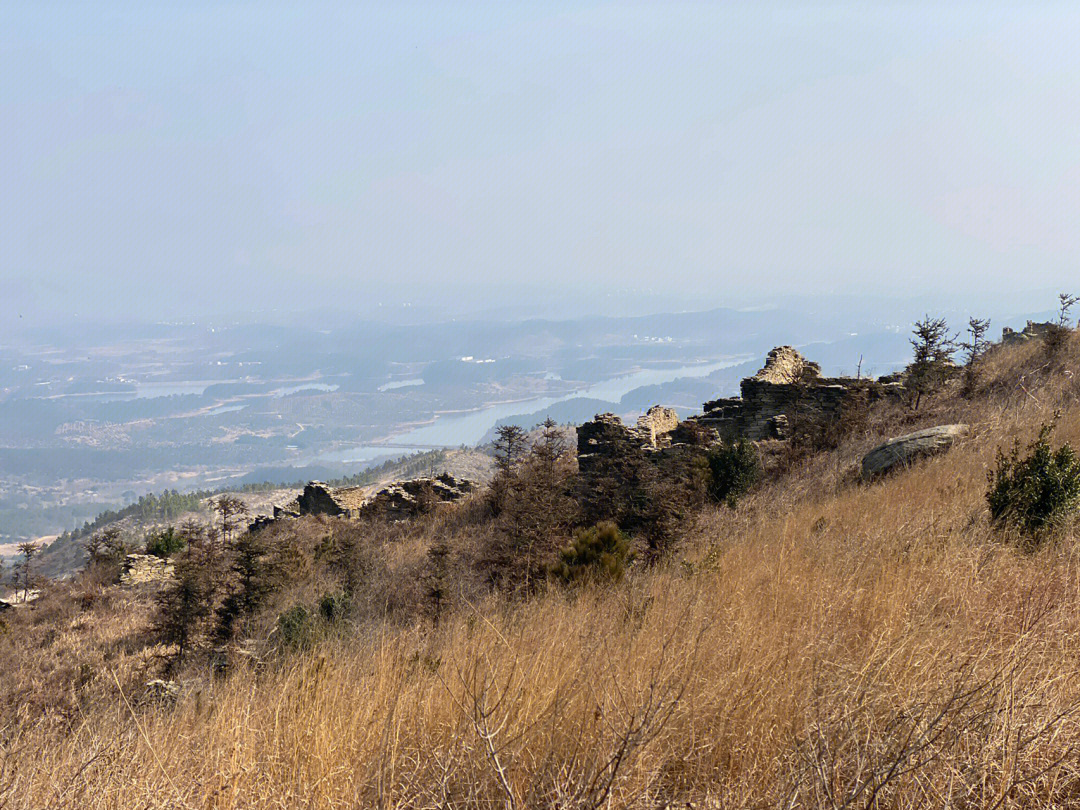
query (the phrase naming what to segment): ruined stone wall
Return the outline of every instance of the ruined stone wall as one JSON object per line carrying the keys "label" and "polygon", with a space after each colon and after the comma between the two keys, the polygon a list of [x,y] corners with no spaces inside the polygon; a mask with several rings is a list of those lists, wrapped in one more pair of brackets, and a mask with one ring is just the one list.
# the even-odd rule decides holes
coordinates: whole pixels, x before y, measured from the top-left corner
{"label": "ruined stone wall", "polygon": [[1028,320],[1024,329],[1018,332],[1008,327],[1003,328],[1001,345],[1006,346],[1022,343],[1035,339],[1043,339],[1053,329],[1055,324],[1051,322],[1036,322]]}
{"label": "ruined stone wall", "polygon": [[393,484],[377,492],[360,510],[361,515],[375,515],[391,520],[402,520],[417,516],[440,504],[457,502],[478,488],[477,483],[464,479],[458,479],[446,473],[432,478],[420,478]]}
{"label": "ruined stone wall", "polygon": [[798,425],[817,424],[839,420],[846,400],[856,388],[865,389],[866,383],[856,386],[854,381],[822,379],[810,384],[767,384],[751,378],[743,381],[741,387],[742,397],[707,403],[705,412],[700,417],[692,417],[699,423],[714,428],[721,437],[727,439],[741,438],[754,441],[791,438]]}
{"label": "ruined stone wall", "polygon": [[577,432],[579,470],[587,476],[604,461],[628,452],[657,452],[669,450],[673,444],[685,441],[690,434],[683,430],[676,410],[654,405],[632,427],[625,425],[619,417],[611,413],[597,414],[594,419],[579,426]]}
{"label": "ruined stone wall", "polygon": [[781,440],[808,433],[816,433],[840,423],[846,408],[902,391],[902,384],[841,377],[822,377],[818,364],[808,361],[794,347],[782,346],[770,351],[763,368],[740,383],[741,396],[704,402],[703,413],[680,423],[674,411],[656,406],[640,419],[635,427],[627,427],[615,414],[602,414],[578,428],[579,463],[586,472],[594,458],[612,454],[619,448],[635,446],[645,451],[660,451],[679,446],[694,447],[716,439]]}
{"label": "ruined stone wall", "polygon": [[396,520],[417,516],[439,504],[456,502],[479,488],[476,482],[444,473],[432,478],[421,478],[393,483],[372,494],[364,487],[335,488],[318,481],[309,482],[296,500],[282,507],[275,507],[273,517],[260,516],[248,527],[252,530],[261,530],[279,521],[296,519],[305,516],[326,516],[352,519],[373,516]]}
{"label": "ruined stone wall", "polygon": [[605,462],[626,452],[642,450],[642,442],[640,436],[625,425],[619,417],[610,413],[597,414],[594,419],[579,426],[577,432],[577,445],[579,470],[585,477],[603,468]]}
{"label": "ruined stone wall", "polygon": [[654,448],[658,448],[670,440],[670,436],[679,426],[680,422],[676,410],[657,405],[652,407],[642,416],[638,420],[634,430],[644,443]]}
{"label": "ruined stone wall", "polygon": [[768,439],[790,439],[798,432],[816,430],[839,422],[847,405],[856,397],[874,399],[892,391],[895,387],[864,379],[821,377],[819,365],[806,360],[791,346],[782,346],[771,351],[763,368],[752,377],[744,379],[740,385],[741,396],[716,400],[704,403],[704,413],[690,419],[715,430],[720,437],[729,440],[740,438],[756,441]]}
{"label": "ruined stone wall", "polygon": [[332,488],[318,481],[313,481],[308,483],[297,499],[297,513],[304,515],[319,515],[353,517],[366,500],[365,491],[362,487],[348,488]]}

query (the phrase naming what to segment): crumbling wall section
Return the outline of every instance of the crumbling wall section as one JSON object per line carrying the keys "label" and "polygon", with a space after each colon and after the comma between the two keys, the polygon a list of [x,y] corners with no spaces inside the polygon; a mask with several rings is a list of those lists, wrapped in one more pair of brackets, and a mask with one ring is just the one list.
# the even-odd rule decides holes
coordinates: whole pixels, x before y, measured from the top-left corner
{"label": "crumbling wall section", "polygon": [[741,397],[717,399],[703,404],[703,414],[689,419],[715,430],[720,437],[729,440],[740,438],[755,441],[770,439],[789,439],[804,431],[816,431],[839,422],[846,406],[855,397],[874,399],[886,393],[886,387],[873,380],[822,376],[818,365],[807,360],[796,350],[788,345],[771,350],[764,367],[753,376],[743,380],[740,385]]}
{"label": "crumbling wall section", "polygon": [[1006,346],[1024,343],[1034,339],[1045,339],[1048,333],[1054,328],[1055,324],[1051,322],[1036,322],[1028,320],[1023,330],[1016,331],[1008,327],[1003,327],[1001,345]]}
{"label": "crumbling wall section", "polygon": [[444,473],[432,478],[420,478],[392,483],[372,494],[365,487],[350,487],[336,488],[317,481],[309,482],[295,500],[282,507],[275,507],[273,517],[260,516],[248,527],[252,530],[261,530],[279,521],[296,519],[305,516],[324,516],[354,519],[365,517],[381,517],[391,520],[399,520],[417,516],[440,504],[456,502],[478,489],[479,485],[474,481]]}

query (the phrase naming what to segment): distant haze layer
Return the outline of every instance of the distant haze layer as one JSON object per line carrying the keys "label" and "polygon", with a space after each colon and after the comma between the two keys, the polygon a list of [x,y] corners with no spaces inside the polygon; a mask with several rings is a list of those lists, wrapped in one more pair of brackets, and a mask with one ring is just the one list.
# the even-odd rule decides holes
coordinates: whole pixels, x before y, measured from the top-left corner
{"label": "distant haze layer", "polygon": [[297,3],[253,4],[112,2],[101,4],[6,3],[0,6],[0,294],[7,319],[140,313],[149,317],[324,305],[367,309],[381,295],[408,302],[410,291],[432,289],[449,309],[483,300],[495,285],[509,301],[522,284],[593,296],[609,287],[715,304],[724,296],[761,293],[1011,290],[1067,284],[1080,260],[1080,11],[1075,5],[696,3]]}

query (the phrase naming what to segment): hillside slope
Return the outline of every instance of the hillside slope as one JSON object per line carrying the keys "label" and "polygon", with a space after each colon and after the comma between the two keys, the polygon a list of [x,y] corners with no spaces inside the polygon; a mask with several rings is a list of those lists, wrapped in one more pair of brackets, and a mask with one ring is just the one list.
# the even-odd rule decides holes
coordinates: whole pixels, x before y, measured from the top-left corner
{"label": "hillside slope", "polygon": [[[972,393],[953,387],[914,410],[900,402],[881,402],[835,448],[810,453],[779,452],[786,464],[733,509],[707,506],[686,519],[675,549],[654,565],[634,564],[621,582],[505,595],[482,582],[485,543],[496,530],[480,501],[406,525],[345,527],[315,520],[277,529],[272,543],[310,554],[310,572],[251,621],[247,656],[223,677],[210,676],[209,661],[180,671],[175,706],[141,702],[142,682],[159,671],[164,650],[149,632],[155,593],[80,580],[62,586],[8,622],[0,656],[17,664],[0,697],[10,719],[0,731],[0,798],[10,806],[277,807],[1072,807],[1080,801],[1080,556],[1071,526],[1034,553],[1021,551],[989,523],[984,492],[999,448],[1030,440],[1057,415],[1053,441],[1080,447],[1080,340],[1075,335],[1055,359],[1034,343],[998,350],[988,357]],[[351,620],[314,636],[290,635],[289,605],[316,605],[330,575],[315,551],[326,538],[353,533],[365,550],[363,582]],[[851,473],[864,453],[883,439],[933,424],[969,423],[971,435],[947,453],[875,482],[859,483]],[[443,591],[438,612],[429,612],[433,582]]]}
{"label": "hillside slope", "polygon": [[[248,516],[272,515],[275,506],[281,506],[294,500],[303,487],[303,483],[296,482],[288,486],[258,485],[240,489],[222,488],[200,499],[197,507],[182,512],[168,519],[161,516],[144,517],[136,513],[126,515],[122,509],[119,516],[111,520],[108,513],[95,519],[91,529],[62,535],[44,547],[38,559],[38,571],[43,576],[54,579],[73,575],[85,565],[87,557],[83,544],[90,535],[110,527],[119,529],[127,542],[135,546],[141,543],[147,532],[170,524],[177,525],[190,521],[209,523],[212,519],[211,502],[225,494],[239,499],[246,505]],[[477,448],[460,448],[424,452],[389,461],[360,473],[343,483],[367,487],[372,490],[391,482],[434,471],[485,483],[491,479],[493,462],[489,453]]]}

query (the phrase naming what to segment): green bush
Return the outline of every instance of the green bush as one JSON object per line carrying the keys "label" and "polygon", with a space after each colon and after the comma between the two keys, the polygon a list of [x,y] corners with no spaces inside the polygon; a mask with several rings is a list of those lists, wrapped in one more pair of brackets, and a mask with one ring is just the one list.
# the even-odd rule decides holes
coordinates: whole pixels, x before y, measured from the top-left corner
{"label": "green bush", "polygon": [[593,527],[575,531],[573,542],[561,551],[559,561],[553,568],[552,573],[564,582],[569,583],[591,580],[596,581],[603,580],[620,581],[634,556],[629,540],[612,521],[604,521]]}
{"label": "green bush", "polygon": [[296,605],[278,617],[278,630],[281,641],[284,646],[297,650],[308,649],[314,644],[317,635],[313,616],[303,605]]}
{"label": "green bush", "polygon": [[993,522],[1002,527],[1011,527],[1034,539],[1038,539],[1047,530],[1060,526],[1080,505],[1080,460],[1070,445],[1064,444],[1055,451],[1048,442],[1053,425],[1043,425],[1037,438],[1028,448],[1028,455],[1022,459],[1018,441],[1008,456],[999,449],[996,469],[988,472],[989,488],[986,496]]}
{"label": "green bush", "polygon": [[712,449],[707,457],[711,475],[708,493],[711,498],[734,509],[738,501],[758,479],[760,468],[760,462],[757,450],[752,442],[740,439],[730,443],[726,442]]}
{"label": "green bush", "polygon": [[163,559],[167,559],[173,555],[185,549],[187,544],[185,538],[171,526],[164,529],[147,533],[145,544],[146,553],[157,556]]}
{"label": "green bush", "polygon": [[320,599],[318,608],[321,616],[328,623],[333,624],[342,620],[348,612],[350,605],[350,600],[347,594],[341,591],[337,592],[324,594]]}

